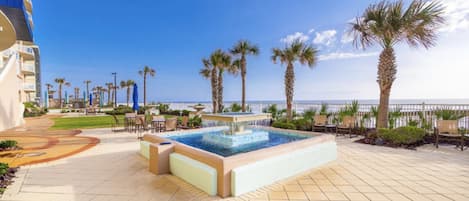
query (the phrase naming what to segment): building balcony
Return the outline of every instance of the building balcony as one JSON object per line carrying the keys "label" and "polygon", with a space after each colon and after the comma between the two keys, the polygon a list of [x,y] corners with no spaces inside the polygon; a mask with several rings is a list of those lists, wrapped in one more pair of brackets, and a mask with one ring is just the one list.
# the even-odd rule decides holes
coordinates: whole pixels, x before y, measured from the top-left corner
{"label": "building balcony", "polygon": [[27,18],[28,18],[31,29],[34,29],[34,23],[33,18],[31,13],[27,11],[26,14],[27,12]]}
{"label": "building balcony", "polygon": [[33,0],[23,0],[24,2],[25,7],[28,12],[31,13],[32,13],[33,8],[32,1]]}
{"label": "building balcony", "polygon": [[36,91],[36,85],[32,83],[24,83],[23,86],[23,90],[26,92],[32,92]]}
{"label": "building balcony", "polygon": [[29,64],[29,63],[27,64],[23,64],[21,67],[21,72],[25,75],[34,75],[35,73],[35,65],[33,64]]}
{"label": "building balcony", "polygon": [[18,45],[18,51],[24,60],[33,60],[35,59],[34,52],[32,47],[22,45]]}
{"label": "building balcony", "polygon": [[8,17],[1,11],[0,12],[0,51],[6,50],[7,49],[14,45],[14,44],[16,41],[16,34],[15,29],[13,25],[10,21]]}

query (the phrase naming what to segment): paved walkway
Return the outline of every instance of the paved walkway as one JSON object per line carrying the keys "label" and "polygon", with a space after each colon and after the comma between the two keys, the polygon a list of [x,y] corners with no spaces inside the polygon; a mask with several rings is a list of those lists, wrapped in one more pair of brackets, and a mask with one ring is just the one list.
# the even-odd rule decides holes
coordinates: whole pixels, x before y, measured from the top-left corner
{"label": "paved walkway", "polygon": [[33,164],[55,160],[75,154],[88,149],[99,143],[99,138],[77,135],[82,132],[78,130],[48,130],[54,123],[51,118],[58,116],[50,115],[43,115],[45,116],[31,118],[27,118],[24,126],[11,129],[6,131],[0,132],[0,140],[16,140],[21,148],[21,150],[5,151],[0,153],[0,162],[8,163],[12,167],[20,166],[28,164]]}
{"label": "paved walkway", "polygon": [[[415,200],[436,200],[440,201],[451,200],[469,200],[469,151],[459,152],[448,146],[436,150],[431,146],[424,147],[417,151],[381,147],[352,143],[349,138],[338,138],[339,159],[320,168],[236,198],[226,199],[231,200],[273,201],[277,200],[394,200],[398,201]],[[147,171],[147,161],[137,154],[138,144],[134,135],[126,133],[115,134],[109,133],[109,129],[98,129],[96,130],[85,130],[81,135],[98,137],[102,142],[90,149],[70,157],[42,164],[33,165],[21,168],[18,177],[13,185],[8,188],[2,199],[7,200],[59,200],[63,201],[70,200],[140,200],[145,201],[152,200],[156,201],[219,200],[219,197],[211,197],[177,178],[170,175],[156,176]]]}

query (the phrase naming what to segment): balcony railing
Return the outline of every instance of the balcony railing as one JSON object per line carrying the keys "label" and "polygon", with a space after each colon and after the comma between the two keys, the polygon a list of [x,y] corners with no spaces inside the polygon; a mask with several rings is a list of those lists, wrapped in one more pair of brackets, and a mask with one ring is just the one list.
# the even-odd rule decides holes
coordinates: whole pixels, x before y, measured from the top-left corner
{"label": "balcony railing", "polygon": [[24,4],[27,10],[27,11],[32,12],[32,9],[33,5],[32,4],[32,0],[24,0]]}
{"label": "balcony railing", "polygon": [[23,89],[26,91],[36,91],[36,85],[31,83],[24,83],[23,85]]}
{"label": "balcony railing", "polygon": [[19,45],[17,46],[18,48],[18,52],[20,53],[24,60],[34,60],[35,58],[34,51],[32,47],[23,45]]}
{"label": "balcony railing", "polygon": [[34,23],[32,15],[29,11],[25,12],[27,13],[27,16],[31,26],[33,27],[34,25]]}
{"label": "balcony railing", "polygon": [[34,74],[35,72],[35,65],[33,64],[23,64],[21,67],[22,72],[25,74]]}

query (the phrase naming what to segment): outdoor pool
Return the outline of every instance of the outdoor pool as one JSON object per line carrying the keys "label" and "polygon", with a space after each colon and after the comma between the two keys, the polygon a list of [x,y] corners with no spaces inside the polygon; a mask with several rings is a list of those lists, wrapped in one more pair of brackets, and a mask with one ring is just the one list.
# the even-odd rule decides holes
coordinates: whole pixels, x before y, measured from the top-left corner
{"label": "outdoor pool", "polygon": [[275,146],[312,137],[303,135],[284,132],[266,130],[258,129],[253,129],[252,134],[242,135],[235,136],[235,137],[254,136],[259,136],[255,134],[263,135],[265,132],[265,137],[263,140],[238,146],[232,147],[227,147],[205,140],[204,136],[210,138],[213,138],[225,136],[222,131],[215,131],[207,133],[194,133],[185,135],[173,136],[168,138],[184,144],[204,150],[225,157],[236,155],[236,154],[249,152],[261,149]]}

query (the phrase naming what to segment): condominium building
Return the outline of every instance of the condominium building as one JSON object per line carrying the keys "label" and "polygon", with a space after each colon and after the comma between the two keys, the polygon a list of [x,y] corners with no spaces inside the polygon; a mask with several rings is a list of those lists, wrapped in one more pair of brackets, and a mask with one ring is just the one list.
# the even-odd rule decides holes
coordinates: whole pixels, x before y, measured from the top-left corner
{"label": "condominium building", "polygon": [[0,0],[0,131],[23,124],[23,114],[24,108],[23,103],[28,102],[35,102],[39,103],[41,98],[41,86],[39,52],[38,46],[34,43],[33,34],[34,23],[32,18],[33,8],[31,0]]}

